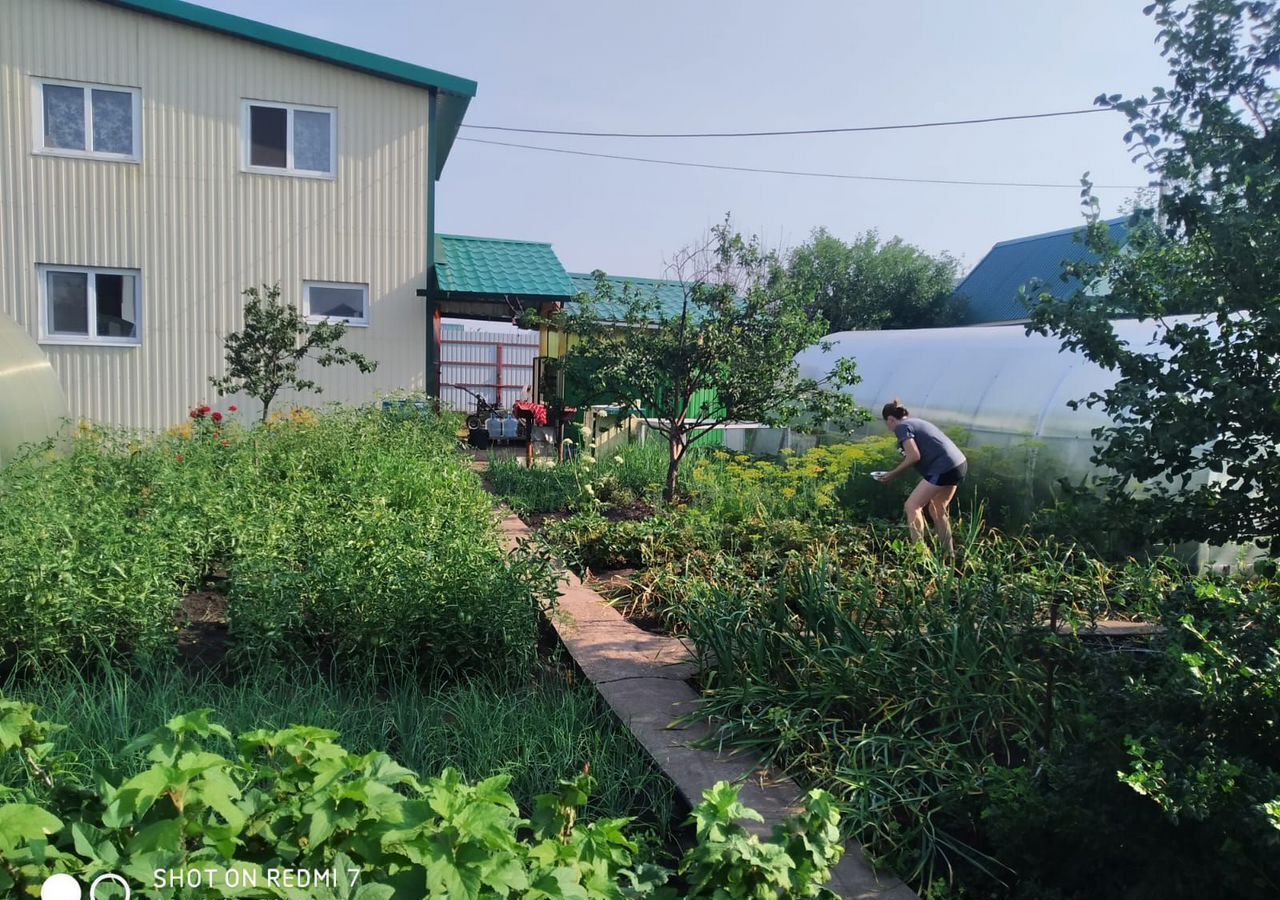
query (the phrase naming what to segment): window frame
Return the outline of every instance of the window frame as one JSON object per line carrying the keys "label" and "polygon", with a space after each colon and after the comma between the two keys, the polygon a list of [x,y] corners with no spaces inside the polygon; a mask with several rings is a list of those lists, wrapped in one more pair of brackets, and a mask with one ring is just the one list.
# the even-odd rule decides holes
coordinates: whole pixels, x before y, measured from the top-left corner
{"label": "window frame", "polygon": [[[241,152],[241,171],[246,173],[275,175],[331,181],[336,180],[338,163],[337,108],[244,98],[242,104],[241,127],[242,131]],[[325,172],[295,168],[294,163],[294,114],[299,111],[329,114],[330,171]],[[286,110],[286,167],[277,167],[252,165],[252,141],[251,110],[253,106]]]}
{"label": "window frame", "polygon": [[[33,153],[42,156],[50,156],[141,164],[143,155],[142,134],[142,91],[138,87],[40,77],[33,77],[32,103],[33,109]],[[85,116],[84,124],[86,149],[49,147],[45,145],[45,126],[44,89],[45,85],[80,88],[83,92]],[[93,125],[92,92],[97,89],[130,94],[132,99],[132,139],[133,153],[127,154],[93,150]]]}
{"label": "window frame", "polygon": [[[142,300],[143,294],[141,269],[106,267],[94,267],[54,264],[38,264],[36,268],[39,285],[39,344],[56,345],[136,347],[142,344],[144,314]],[[134,308],[136,312],[135,334],[133,338],[102,336],[97,334],[97,321],[98,317],[96,287],[96,277],[100,274],[133,276],[134,282]],[[89,331],[87,335],[53,333],[49,304],[48,275],[54,272],[64,272],[88,275],[86,296]]]}
{"label": "window frame", "polygon": [[[302,314],[308,325],[342,323],[350,327],[365,328],[370,326],[370,292],[369,283],[324,281],[318,280],[303,280],[303,305]],[[362,294],[364,316],[358,318],[320,315],[311,313],[311,291],[312,287],[343,289],[360,289]]]}

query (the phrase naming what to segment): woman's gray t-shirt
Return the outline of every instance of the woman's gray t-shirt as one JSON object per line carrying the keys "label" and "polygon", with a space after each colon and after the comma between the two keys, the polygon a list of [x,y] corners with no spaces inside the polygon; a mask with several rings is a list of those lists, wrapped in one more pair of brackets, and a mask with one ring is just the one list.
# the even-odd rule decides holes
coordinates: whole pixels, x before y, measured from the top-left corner
{"label": "woman's gray t-shirt", "polygon": [[937,427],[928,421],[914,417],[907,417],[894,430],[900,448],[909,439],[914,439],[921,456],[915,468],[922,477],[927,479],[941,475],[966,462],[966,458],[957,446]]}

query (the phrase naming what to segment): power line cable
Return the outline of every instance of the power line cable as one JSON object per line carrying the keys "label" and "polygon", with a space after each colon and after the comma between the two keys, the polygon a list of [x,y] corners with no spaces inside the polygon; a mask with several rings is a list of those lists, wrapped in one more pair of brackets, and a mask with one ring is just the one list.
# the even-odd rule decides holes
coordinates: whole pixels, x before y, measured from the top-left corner
{"label": "power line cable", "polygon": [[[456,140],[488,145],[578,156],[692,168],[801,177],[880,182],[1001,187],[1050,188],[1055,189],[1070,188],[1080,190],[1081,184],[1075,183],[1023,182],[895,177],[763,168],[715,164],[602,153],[475,138],[460,137]],[[1094,189],[1116,189],[1135,190],[1146,186],[1142,185],[1121,185],[1093,184]]]}
{"label": "power line cable", "polygon": [[1103,107],[1050,112],[900,124],[781,130],[722,132],[673,132],[669,133],[643,132],[604,132],[543,129],[492,125],[462,124],[466,129],[560,136],[617,138],[730,138],[809,135],[872,132],[931,128],[1041,119],[1083,115],[1111,111]]}

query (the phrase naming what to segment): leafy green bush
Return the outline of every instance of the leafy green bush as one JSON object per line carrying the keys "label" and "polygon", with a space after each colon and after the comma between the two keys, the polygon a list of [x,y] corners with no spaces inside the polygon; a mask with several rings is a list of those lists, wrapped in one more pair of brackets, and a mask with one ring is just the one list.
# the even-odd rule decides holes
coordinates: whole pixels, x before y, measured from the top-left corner
{"label": "leafy green bush", "polygon": [[[424,781],[380,752],[354,755],[336,743],[337,733],[307,726],[245,732],[235,738],[203,709],[178,716],[137,742],[151,766],[119,783],[102,778],[90,788],[65,781],[61,760],[48,743],[51,727],[35,718],[32,706],[0,699],[0,752],[21,756],[31,776],[26,783],[4,788],[9,802],[0,807],[0,888],[21,896],[37,896],[44,879],[57,872],[88,880],[104,872],[116,872],[139,887],[181,897],[203,896],[233,882],[258,884],[241,895],[377,898],[467,897],[592,898],[642,897],[755,898],[832,896],[822,886],[842,852],[836,808],[823,792],[811,792],[799,814],[779,824],[770,843],[748,834],[737,820],[759,817],[737,802],[737,790],[722,782],[712,788],[691,817],[698,841],[679,864],[680,891],[674,873],[644,856],[628,834],[629,819],[579,820],[594,779],[585,772],[538,799],[529,819],[522,818],[502,775],[469,786],[455,769]],[[270,873],[286,870],[322,873],[324,881],[290,893],[268,887]]]}
{"label": "leafy green bush", "polygon": [[510,666],[526,668],[533,660],[540,602],[551,592],[550,571],[532,556],[509,563],[495,538],[490,502],[474,475],[459,465],[445,436],[409,420],[393,420],[374,413],[337,413],[300,434],[286,434],[281,447],[269,446],[262,464],[281,468],[275,488],[263,503],[275,528],[255,528],[241,535],[231,554],[228,588],[231,628],[240,655],[358,660],[373,657],[449,671],[500,670]]}
{"label": "leafy green bush", "polygon": [[510,564],[498,546],[489,497],[456,454],[449,425],[432,416],[387,416],[374,409],[340,410],[321,415],[299,410],[250,431],[237,427],[229,416],[200,407],[188,424],[158,438],[143,440],[86,427],[64,459],[36,452],[0,471],[0,649],[5,664],[41,668],[76,659],[164,656],[173,652],[177,630],[175,615],[183,595],[225,569],[231,631],[237,656],[325,662],[373,656],[387,663],[452,671],[520,669],[533,661],[539,606],[550,590],[550,569],[534,556]]}
{"label": "leafy green bush", "polygon": [[125,434],[83,429],[65,458],[55,458],[37,449],[0,471],[0,665],[11,668],[21,659],[36,664],[92,656],[99,646],[143,657],[156,655],[171,646],[174,634],[174,612],[183,593],[199,580],[203,562],[210,554],[208,534],[217,532],[198,506],[183,516],[155,496],[155,481],[163,479],[164,464],[155,453],[138,452]]}

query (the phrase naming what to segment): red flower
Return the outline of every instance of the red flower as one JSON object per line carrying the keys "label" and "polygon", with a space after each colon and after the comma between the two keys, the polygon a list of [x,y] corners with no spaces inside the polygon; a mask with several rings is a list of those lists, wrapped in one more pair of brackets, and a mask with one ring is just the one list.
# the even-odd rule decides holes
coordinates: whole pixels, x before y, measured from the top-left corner
{"label": "red flower", "polygon": [[197,419],[201,417],[201,414],[198,408],[193,408],[189,414],[192,419]]}
{"label": "red flower", "polygon": [[238,406],[232,405],[228,407],[228,411],[233,413],[237,411],[237,407]]}
{"label": "red flower", "polygon": [[184,457],[181,453],[176,456],[176,461],[180,463],[184,461]]}
{"label": "red flower", "polygon": [[221,422],[223,418],[223,414],[220,412],[213,412],[211,417],[213,422],[217,423]]}

